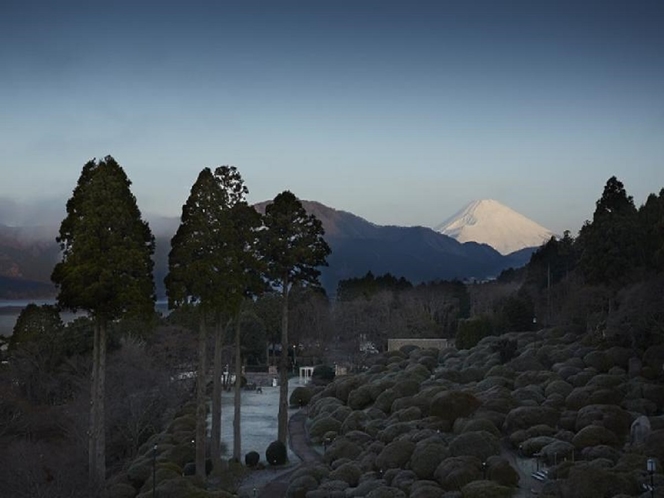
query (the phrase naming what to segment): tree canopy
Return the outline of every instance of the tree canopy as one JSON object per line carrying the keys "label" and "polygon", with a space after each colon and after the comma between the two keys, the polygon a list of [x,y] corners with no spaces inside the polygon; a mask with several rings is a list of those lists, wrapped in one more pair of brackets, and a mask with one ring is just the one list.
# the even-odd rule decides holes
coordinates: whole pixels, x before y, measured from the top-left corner
{"label": "tree canopy", "polygon": [[326,258],[332,252],[323,237],[324,231],[322,224],[314,215],[308,215],[301,203],[291,191],[284,191],[276,196],[272,203],[267,206],[265,212],[264,223],[266,228],[263,232],[263,252],[266,263],[266,275],[275,288],[300,282],[311,285],[317,285],[320,274],[319,266],[327,266]]}
{"label": "tree canopy", "polygon": [[221,166],[213,172],[207,167],[201,171],[182,210],[181,223],[171,242],[171,251],[169,255],[169,272],[165,280],[170,309],[186,303],[198,302],[203,309],[210,311],[222,310],[232,312],[249,288],[253,289],[259,285],[258,276],[251,261],[257,259],[255,244],[255,233],[260,223],[260,215],[243,200],[248,191],[235,167]]}
{"label": "tree canopy", "polygon": [[91,160],[85,165],[72,196],[67,203],[67,216],[62,222],[57,240],[62,248],[62,261],[55,265],[51,278],[58,288],[57,300],[59,307],[74,310],[84,310],[111,320],[126,313],[147,314],[153,311],[155,299],[152,273],[153,267],[154,239],[147,223],[143,221],[134,196],[130,190],[131,183],[120,165],[111,156],[99,161]]}
{"label": "tree canopy", "polygon": [[634,205],[632,197],[627,195],[622,183],[613,176],[606,183],[602,196],[597,202],[592,222],[587,222],[581,230],[578,240],[581,249],[580,266],[586,281],[591,284],[619,283],[639,264],[637,260],[639,236],[639,232],[637,224],[637,211]]}

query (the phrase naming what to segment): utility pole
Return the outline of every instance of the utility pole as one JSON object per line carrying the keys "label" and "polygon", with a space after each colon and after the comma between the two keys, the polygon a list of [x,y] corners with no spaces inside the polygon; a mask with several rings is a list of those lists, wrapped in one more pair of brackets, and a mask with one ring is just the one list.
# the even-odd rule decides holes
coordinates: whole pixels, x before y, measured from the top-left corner
{"label": "utility pole", "polygon": [[551,297],[550,293],[551,281],[551,275],[550,262],[547,267],[547,326],[551,327]]}

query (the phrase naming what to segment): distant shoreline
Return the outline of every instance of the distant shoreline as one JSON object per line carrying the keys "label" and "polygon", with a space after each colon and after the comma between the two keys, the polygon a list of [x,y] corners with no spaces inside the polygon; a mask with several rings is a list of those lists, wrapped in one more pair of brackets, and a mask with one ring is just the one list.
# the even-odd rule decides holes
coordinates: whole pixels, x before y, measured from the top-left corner
{"label": "distant shoreline", "polygon": [[50,298],[42,298],[28,299],[24,298],[18,299],[0,299],[0,314],[13,314],[19,312],[30,304],[35,304],[39,306],[44,305],[54,305],[56,301],[54,297]]}
{"label": "distant shoreline", "polygon": [[[44,305],[56,305],[56,298],[42,298],[33,300],[27,299],[0,299],[0,336],[7,337],[11,336],[17,319],[24,308],[31,304],[35,304],[39,306]],[[155,311],[161,313],[166,317],[168,314],[168,301],[163,299],[158,299],[155,304]],[[82,312],[74,314],[69,311],[63,311],[61,315],[66,323],[71,317],[81,316]]]}

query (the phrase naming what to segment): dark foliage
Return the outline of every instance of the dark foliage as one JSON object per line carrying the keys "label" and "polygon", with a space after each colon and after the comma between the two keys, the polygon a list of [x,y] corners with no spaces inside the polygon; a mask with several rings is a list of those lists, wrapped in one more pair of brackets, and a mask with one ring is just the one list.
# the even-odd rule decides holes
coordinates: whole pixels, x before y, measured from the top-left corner
{"label": "dark foliage", "polygon": [[257,466],[260,460],[260,456],[258,452],[254,451],[249,451],[245,456],[245,462],[246,466],[252,468]]}
{"label": "dark foliage", "polygon": [[287,460],[287,450],[285,444],[278,440],[271,443],[266,450],[266,459],[270,465],[276,466],[285,464]]}
{"label": "dark foliage", "polygon": [[640,232],[637,220],[637,211],[634,205],[632,197],[627,195],[623,185],[616,177],[611,177],[606,183],[602,196],[597,202],[592,222],[586,222],[581,231],[577,240],[580,248],[580,267],[583,275],[589,284],[610,284],[614,286],[623,284],[633,269],[639,265],[638,261]]}
{"label": "dark foliage", "polygon": [[351,278],[339,281],[337,288],[337,301],[348,301],[363,297],[367,299],[381,291],[400,291],[412,288],[412,283],[407,280],[403,277],[398,278],[389,273],[377,277],[376,278],[370,270],[365,276],[358,278]]}
{"label": "dark foliage", "polygon": [[469,319],[460,320],[458,326],[455,343],[457,349],[468,349],[474,346],[483,338],[492,335],[492,325],[490,319],[487,317],[482,316]]}
{"label": "dark foliage", "polygon": [[494,308],[494,328],[497,333],[515,331],[520,332],[532,330],[537,325],[534,309],[534,305],[531,296],[523,289],[514,295],[509,296],[497,302]]}
{"label": "dark foliage", "polygon": [[316,385],[324,385],[328,384],[334,380],[335,376],[335,370],[333,367],[326,365],[319,365],[314,368],[312,375],[312,382]]}
{"label": "dark foliage", "polygon": [[493,346],[494,352],[498,352],[500,356],[501,363],[506,363],[510,360],[515,357],[517,350],[517,341],[504,338],[500,338]]}

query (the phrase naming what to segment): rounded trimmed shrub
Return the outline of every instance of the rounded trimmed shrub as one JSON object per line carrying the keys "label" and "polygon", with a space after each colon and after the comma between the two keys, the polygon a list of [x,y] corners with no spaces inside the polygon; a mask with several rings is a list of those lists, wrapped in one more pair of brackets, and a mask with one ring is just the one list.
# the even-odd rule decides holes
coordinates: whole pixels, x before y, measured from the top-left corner
{"label": "rounded trimmed shrub", "polygon": [[342,424],[341,429],[341,433],[346,433],[357,430],[364,430],[365,426],[369,419],[368,415],[362,411],[354,411],[347,416]]}
{"label": "rounded trimmed shrub", "polygon": [[483,498],[487,497],[498,498],[510,498],[513,494],[513,489],[509,487],[503,486],[493,481],[480,480],[471,482],[462,487],[461,491],[464,498]]}
{"label": "rounded trimmed shrub", "polygon": [[326,465],[318,464],[319,465],[299,467],[297,470],[295,470],[291,477],[291,480],[294,480],[302,476],[308,475],[316,479],[316,481],[320,483],[320,482],[328,477],[330,470]]}
{"label": "rounded trimmed shrub", "polygon": [[513,409],[508,413],[504,423],[503,430],[509,434],[520,429],[527,429],[535,425],[544,424],[553,427],[557,425],[560,417],[559,413],[555,410],[546,407],[528,406],[524,406]]}
{"label": "rounded trimmed shrub", "polygon": [[335,369],[327,365],[317,365],[314,369],[312,373],[312,378],[311,380],[314,385],[324,385],[328,384],[334,380],[335,376]]}
{"label": "rounded trimmed shrub", "polygon": [[470,419],[461,430],[462,433],[466,432],[470,432],[485,431],[492,434],[499,438],[503,435],[496,426],[491,420],[483,418]]}
{"label": "rounded trimmed shrub", "polygon": [[368,493],[367,498],[406,498],[406,494],[402,491],[397,488],[392,487],[388,486],[379,486]]}
{"label": "rounded trimmed shrub", "polygon": [[498,439],[490,433],[485,431],[479,431],[475,432],[467,432],[459,435],[451,441],[449,447],[450,451],[453,456],[474,456],[482,460],[486,460],[489,456],[500,454],[500,445]]}
{"label": "rounded trimmed shrub", "polygon": [[343,437],[337,437],[327,449],[323,457],[324,463],[331,464],[336,460],[342,458],[347,458],[354,461],[362,452],[362,448],[356,443],[350,441]]}
{"label": "rounded trimmed shrub", "polygon": [[185,414],[174,419],[169,425],[167,431],[172,434],[176,432],[189,431],[193,432],[196,428],[196,419],[195,414]]}
{"label": "rounded trimmed shrub", "polygon": [[308,405],[313,395],[312,391],[308,388],[303,386],[297,386],[292,392],[289,401],[290,407],[302,407]]}
{"label": "rounded trimmed shrub", "polygon": [[430,415],[437,416],[452,423],[459,417],[468,417],[480,406],[481,402],[471,393],[463,391],[446,391],[435,396],[432,400],[430,410]]}
{"label": "rounded trimmed shrub", "polygon": [[309,430],[310,437],[314,443],[318,443],[324,437],[325,433],[332,431],[338,433],[341,428],[341,423],[337,420],[329,416],[323,416],[316,419],[312,424]]}
{"label": "rounded trimmed shrub", "polygon": [[629,434],[632,421],[632,415],[628,412],[617,406],[613,405],[588,405],[578,411],[576,423],[576,430],[578,431],[587,426],[592,424],[601,425],[605,427],[621,438]]}
{"label": "rounded trimmed shrub", "polygon": [[290,498],[299,497],[305,496],[308,491],[312,491],[318,487],[318,483],[314,477],[308,475],[304,475],[291,481],[287,490],[286,496]]}
{"label": "rounded trimmed shrub", "polygon": [[449,456],[449,451],[447,446],[441,440],[430,438],[417,443],[411,456],[410,465],[411,469],[415,472],[419,479],[429,479],[433,478],[435,470],[442,461]]}
{"label": "rounded trimmed shrub", "polygon": [[266,459],[270,465],[276,466],[277,465],[284,465],[287,460],[287,451],[286,447],[282,442],[277,440],[271,443],[266,450]]}
{"label": "rounded trimmed shrub", "polygon": [[348,397],[347,402],[348,407],[352,410],[361,410],[367,407],[372,404],[374,400],[372,396],[370,386],[363,385],[350,392]]}
{"label": "rounded trimmed shrub", "polygon": [[574,437],[572,441],[573,445],[578,449],[582,449],[588,447],[601,445],[614,446],[614,447],[618,445],[618,439],[615,434],[602,426],[594,425],[590,425],[580,430]]}
{"label": "rounded trimmed shrub", "polygon": [[376,399],[374,403],[374,407],[380,410],[386,414],[390,414],[392,405],[399,396],[392,388],[388,388],[379,395]]}
{"label": "rounded trimmed shrub", "polygon": [[258,452],[254,451],[249,451],[245,456],[245,463],[247,467],[256,467],[258,464],[260,460],[260,456]]}
{"label": "rounded trimmed shrub", "polygon": [[337,420],[341,423],[343,423],[346,419],[352,412],[352,410],[347,406],[342,406],[344,405],[340,406],[332,412],[330,414],[331,417]]}
{"label": "rounded trimmed shrub", "polygon": [[402,468],[409,460],[416,446],[413,442],[406,440],[398,440],[389,443],[377,457],[375,463],[378,468],[384,471],[394,468]]}
{"label": "rounded trimmed shrub", "polygon": [[359,481],[362,476],[362,470],[356,462],[350,461],[339,466],[329,474],[329,478],[333,480],[340,480],[345,482],[352,487],[356,487],[359,483]]}
{"label": "rounded trimmed shrub", "polygon": [[128,478],[131,483],[136,489],[140,489],[143,485],[152,475],[152,461],[149,459],[142,459],[134,461],[127,471]]}
{"label": "rounded trimmed shrub", "polygon": [[470,456],[462,456],[460,457],[450,457],[444,460],[439,464],[434,473],[435,480],[440,484],[443,489],[450,490],[459,490],[468,483],[482,478],[481,462],[478,458]]}
{"label": "rounded trimmed shrub", "polygon": [[525,440],[520,447],[523,454],[528,457],[532,457],[534,454],[538,453],[546,446],[556,442],[557,440],[552,437],[543,435],[539,436],[531,437]]}
{"label": "rounded trimmed shrub", "polygon": [[492,456],[487,461],[487,469],[486,478],[504,486],[517,487],[520,479],[519,474],[510,464],[506,459],[500,456]]}

